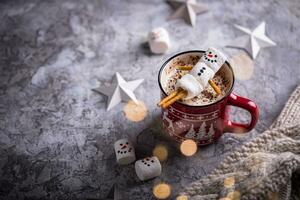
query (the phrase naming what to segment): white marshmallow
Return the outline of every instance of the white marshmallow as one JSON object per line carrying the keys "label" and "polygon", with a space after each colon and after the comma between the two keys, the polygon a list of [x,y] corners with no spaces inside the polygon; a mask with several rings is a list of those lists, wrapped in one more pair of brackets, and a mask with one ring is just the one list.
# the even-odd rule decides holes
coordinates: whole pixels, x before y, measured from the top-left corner
{"label": "white marshmallow", "polygon": [[158,54],[162,54],[166,52],[170,47],[170,42],[169,35],[166,29],[160,27],[152,30],[148,35],[148,41],[150,48],[152,52]]}
{"label": "white marshmallow", "polygon": [[194,76],[190,74],[185,74],[187,75],[182,76],[182,78],[178,79],[176,85],[176,89],[181,88],[188,92],[187,96],[183,99],[187,100],[192,98],[200,94],[204,88],[202,86]]}
{"label": "white marshmallow", "polygon": [[213,70],[215,74],[218,71],[225,62],[226,61],[226,57],[223,53],[216,49],[211,47],[211,48],[208,49],[201,58],[199,62],[203,62]]}
{"label": "white marshmallow", "polygon": [[115,152],[117,161],[118,164],[123,165],[129,164],[135,161],[136,159],[135,154],[135,150],[131,142],[127,139],[121,139],[117,141],[116,141],[114,145]]}
{"label": "white marshmallow", "polygon": [[135,170],[137,175],[139,179],[143,181],[146,180],[159,176],[161,174],[162,168],[160,162],[157,157],[153,156],[154,157],[149,157],[139,160],[135,162]]}
{"label": "white marshmallow", "polygon": [[213,78],[215,74],[213,70],[206,65],[206,64],[202,62],[198,62],[189,73],[190,74],[196,78],[201,85],[203,89],[207,86],[209,80]]}

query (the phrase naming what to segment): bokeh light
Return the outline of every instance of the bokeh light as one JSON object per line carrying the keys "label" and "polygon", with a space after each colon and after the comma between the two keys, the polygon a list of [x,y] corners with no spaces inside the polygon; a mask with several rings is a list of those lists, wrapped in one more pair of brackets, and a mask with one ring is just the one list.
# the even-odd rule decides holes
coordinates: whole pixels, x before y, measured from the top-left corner
{"label": "bokeh light", "polygon": [[226,188],[230,188],[235,184],[235,180],[234,177],[228,177],[224,179],[224,187]]}
{"label": "bokeh light", "polygon": [[140,101],[139,100],[137,105],[133,100],[129,100],[127,104],[124,106],[123,111],[125,115],[125,117],[131,121],[136,122],[142,121],[147,115],[148,113],[147,107],[145,106],[144,102]]}
{"label": "bokeh light", "polygon": [[[243,52],[233,55],[230,59],[230,63],[234,72],[235,78],[239,79],[240,80],[247,80],[251,78],[253,74],[254,68],[254,61],[249,57],[247,53]],[[242,66],[244,67],[241,67]]]}
{"label": "bokeh light", "polygon": [[167,147],[161,144],[158,144],[158,146],[157,144],[153,150],[153,155],[157,157],[161,162],[166,160],[168,156],[168,151]]}
{"label": "bokeh light", "polygon": [[158,199],[167,199],[171,194],[171,189],[170,185],[169,185],[165,183],[160,183],[156,185],[153,188],[153,195]]}
{"label": "bokeh light", "polygon": [[188,197],[185,195],[181,195],[177,197],[176,200],[188,200]]}
{"label": "bokeh light", "polygon": [[188,140],[183,141],[180,146],[180,150],[182,154],[186,156],[190,156],[194,155],[197,151],[197,146],[196,142],[190,139],[186,139]]}
{"label": "bokeh light", "polygon": [[278,200],[279,198],[279,193],[277,192],[269,192],[267,198],[269,200]]}
{"label": "bokeh light", "polygon": [[229,192],[227,196],[229,198],[232,200],[240,200],[241,199],[241,195],[239,191],[232,191],[234,192]]}

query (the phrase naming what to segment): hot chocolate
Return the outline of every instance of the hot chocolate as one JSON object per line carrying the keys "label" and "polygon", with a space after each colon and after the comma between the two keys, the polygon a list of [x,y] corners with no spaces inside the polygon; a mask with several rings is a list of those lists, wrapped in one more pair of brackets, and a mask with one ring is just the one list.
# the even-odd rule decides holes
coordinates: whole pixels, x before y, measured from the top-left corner
{"label": "hot chocolate", "polygon": [[[191,99],[187,100],[179,100],[183,103],[189,105],[201,106],[202,105],[207,105],[211,104],[224,97],[230,88],[231,84],[229,80],[229,79],[226,78],[225,72],[221,68],[215,75],[213,79],[213,80],[221,90],[222,94],[217,96],[212,87],[208,84],[206,88],[201,93],[201,94]],[[169,94],[173,91],[175,90],[175,85],[178,79],[184,75],[189,72],[187,71],[175,69],[179,66],[193,66],[198,62],[201,57],[200,55],[193,55],[190,54],[186,55],[182,55],[178,57],[175,58],[169,62],[167,72],[167,79],[163,87],[166,93]]]}

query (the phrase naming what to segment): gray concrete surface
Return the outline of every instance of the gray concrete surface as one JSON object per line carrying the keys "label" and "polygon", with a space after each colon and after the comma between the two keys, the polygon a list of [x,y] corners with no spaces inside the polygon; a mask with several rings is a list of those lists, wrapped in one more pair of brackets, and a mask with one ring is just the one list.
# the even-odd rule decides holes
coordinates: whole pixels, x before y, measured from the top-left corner
{"label": "gray concrete surface", "polygon": [[[196,25],[193,29],[182,20],[167,21],[166,18],[173,12],[170,6],[163,1],[157,0],[149,1],[145,0],[107,1],[102,0],[76,1],[41,1],[1,0],[0,6],[0,199],[107,199],[113,196],[108,194],[115,187],[115,199],[153,199],[151,192],[152,186],[160,181],[168,182],[173,188],[172,197],[185,185],[206,175],[221,161],[224,156],[252,137],[267,129],[279,113],[294,88],[299,84],[300,42],[300,5],[298,0],[278,1],[242,1],[238,0],[226,1],[215,1],[201,0],[209,5],[210,9],[208,13],[198,16]],[[195,49],[205,49],[209,46],[224,46],[241,33],[233,28],[234,23],[253,28],[263,20],[267,22],[267,34],[279,45],[261,51],[255,62],[254,76],[249,80],[236,82],[235,93],[252,98],[260,107],[261,117],[255,129],[244,137],[226,133],[216,144],[200,149],[195,156],[187,158],[181,155],[176,148],[162,137],[159,120],[159,110],[155,105],[159,98],[159,89],[157,83],[157,75],[160,65],[170,56],[181,51]],[[113,75],[117,70],[128,80],[142,78],[146,80],[136,92],[136,96],[146,104],[150,113],[143,122],[135,123],[128,120],[122,114],[123,103],[119,105],[109,112],[105,111],[105,98],[91,90],[101,84],[110,83]],[[116,164],[112,145],[115,140],[127,136],[135,142],[139,158],[149,154],[156,143],[162,142],[169,146],[169,159],[163,163],[163,175],[155,179],[142,184],[134,174],[133,165],[121,167]],[[144,43],[148,30],[157,26],[164,26],[170,33],[174,48],[167,54],[162,56],[151,55]],[[234,119],[245,122],[248,116],[239,110],[233,110]],[[235,49],[223,49],[230,55],[239,52]]]}

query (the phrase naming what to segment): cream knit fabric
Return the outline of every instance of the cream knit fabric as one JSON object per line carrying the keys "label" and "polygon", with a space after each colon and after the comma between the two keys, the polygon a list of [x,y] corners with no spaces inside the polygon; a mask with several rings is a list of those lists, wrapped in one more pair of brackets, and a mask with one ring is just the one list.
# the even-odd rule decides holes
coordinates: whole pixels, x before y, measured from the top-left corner
{"label": "cream knit fabric", "polygon": [[[291,96],[278,118],[273,124],[270,129],[243,145],[237,150],[224,159],[220,165],[211,174],[204,178],[191,184],[183,190],[182,194],[186,195],[191,199],[219,199],[226,196],[230,199],[300,199],[300,86],[298,86]],[[225,187],[224,180],[230,178],[235,180],[235,184]]]}

